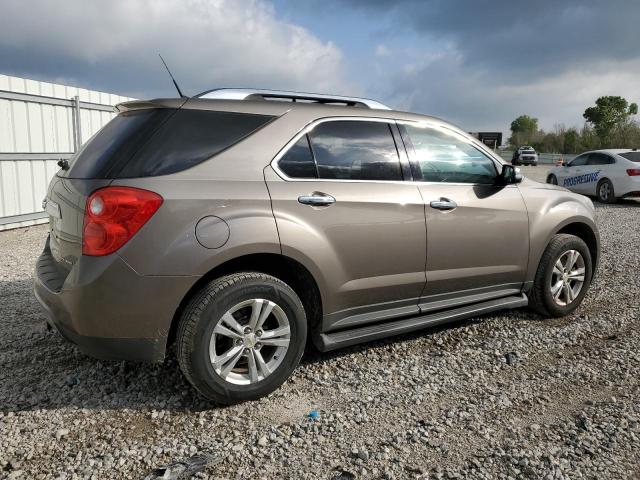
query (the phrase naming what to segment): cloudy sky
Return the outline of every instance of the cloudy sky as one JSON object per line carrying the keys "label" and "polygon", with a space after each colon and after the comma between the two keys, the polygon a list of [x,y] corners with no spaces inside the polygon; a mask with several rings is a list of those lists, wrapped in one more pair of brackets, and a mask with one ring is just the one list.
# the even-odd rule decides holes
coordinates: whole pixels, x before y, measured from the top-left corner
{"label": "cloudy sky", "polygon": [[375,98],[395,107],[439,116],[470,130],[507,130],[512,119],[523,113],[538,117],[543,128],[552,129],[557,124],[581,126],[583,111],[600,95],[615,94],[636,102],[640,100],[640,2],[636,0],[527,0],[247,0],[2,0],[0,20],[0,73],[68,84],[141,98],[174,95],[173,87],[156,55],[161,51],[187,95],[220,86],[258,87],[359,95]]}

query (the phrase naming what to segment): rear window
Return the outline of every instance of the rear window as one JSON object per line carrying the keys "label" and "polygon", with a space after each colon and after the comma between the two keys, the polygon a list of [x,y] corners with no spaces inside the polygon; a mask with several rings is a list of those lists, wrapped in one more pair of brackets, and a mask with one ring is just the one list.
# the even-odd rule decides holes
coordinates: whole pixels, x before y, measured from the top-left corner
{"label": "rear window", "polygon": [[640,151],[630,151],[632,152],[627,152],[619,154],[621,156],[627,159],[628,160],[635,162],[640,162]]}
{"label": "rear window", "polygon": [[170,174],[189,168],[223,151],[252,133],[275,117],[271,116],[201,110],[150,109],[123,113],[117,116],[84,145],[72,161],[67,176],[71,178],[131,178]]}

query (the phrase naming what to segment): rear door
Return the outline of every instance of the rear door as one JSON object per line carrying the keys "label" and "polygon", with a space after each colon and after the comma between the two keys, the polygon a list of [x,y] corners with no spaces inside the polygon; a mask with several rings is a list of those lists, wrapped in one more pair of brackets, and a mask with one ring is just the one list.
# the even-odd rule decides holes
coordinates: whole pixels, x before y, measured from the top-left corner
{"label": "rear door", "polygon": [[320,284],[324,311],[324,330],[337,329],[368,322],[417,313],[419,298],[425,283],[426,241],[424,207],[417,185],[403,180],[410,170],[404,149],[398,150],[396,143],[400,141],[395,124],[384,120],[349,118],[322,120],[309,127],[289,143],[265,173],[284,254],[298,260],[310,269]]}
{"label": "rear door", "polygon": [[614,158],[607,154],[600,152],[594,152],[589,154],[587,161],[582,174],[577,180],[576,191],[588,195],[596,195],[597,185],[600,179],[604,177],[612,179],[612,174],[615,175],[615,162]]}
{"label": "rear door", "polygon": [[426,311],[515,294],[521,291],[527,270],[529,245],[528,217],[524,202],[517,185],[497,185],[496,180],[499,164],[490,158],[463,135],[437,125],[406,123],[399,126],[408,151],[414,179],[425,201],[427,240],[426,284],[420,303],[421,308]]}

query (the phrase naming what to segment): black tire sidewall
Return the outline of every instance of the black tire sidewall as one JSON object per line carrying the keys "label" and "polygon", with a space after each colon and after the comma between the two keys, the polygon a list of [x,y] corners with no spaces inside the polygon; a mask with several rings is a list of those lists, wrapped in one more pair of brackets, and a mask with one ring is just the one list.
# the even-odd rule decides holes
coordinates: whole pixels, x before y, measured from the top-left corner
{"label": "black tire sidewall", "polygon": [[548,176],[547,183],[550,184],[556,185],[558,184],[557,179],[558,178],[554,175],[552,174]]}
{"label": "black tire sidewall", "polygon": [[[592,279],[593,269],[592,261],[590,252],[586,244],[579,237],[573,237],[563,242],[559,245],[555,246],[554,251],[550,252],[549,259],[544,267],[544,271],[542,279],[543,284],[542,290],[544,305],[551,315],[555,317],[568,315],[578,307],[582,302],[589,288]],[[568,250],[577,250],[583,257],[585,264],[585,281],[582,289],[574,301],[569,306],[559,306],[554,300],[550,291],[550,287],[553,270],[553,267],[560,257]]]}
{"label": "black tire sidewall", "polygon": [[[270,393],[280,386],[287,379],[298,364],[302,355],[306,341],[306,319],[304,310],[300,301],[292,289],[277,281],[250,279],[246,279],[221,290],[209,301],[199,313],[194,338],[194,345],[190,360],[192,365],[193,380],[197,387],[205,396],[227,403],[233,403],[260,398]],[[224,381],[215,371],[209,357],[209,343],[213,330],[224,313],[242,301],[257,298],[261,298],[275,302],[287,315],[291,329],[290,344],[284,359],[275,372],[254,385],[237,385]]]}

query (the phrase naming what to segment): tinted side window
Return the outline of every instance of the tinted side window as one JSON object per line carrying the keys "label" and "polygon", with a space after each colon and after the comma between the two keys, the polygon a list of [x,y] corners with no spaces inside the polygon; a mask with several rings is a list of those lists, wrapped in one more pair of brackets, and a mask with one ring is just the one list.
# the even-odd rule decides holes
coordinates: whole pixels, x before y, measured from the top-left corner
{"label": "tinted side window", "polygon": [[121,178],[162,175],[187,169],[226,149],[249,135],[272,119],[274,117],[261,115],[227,112],[180,109],[168,121],[161,125],[153,136],[124,166],[117,176]]}
{"label": "tinted side window", "polygon": [[469,183],[491,184],[495,182],[497,171],[493,161],[470,143],[444,131],[433,128],[409,125],[400,125],[400,129],[410,155],[414,179],[432,182]]}
{"label": "tinted side window", "polygon": [[278,166],[283,173],[292,178],[317,178],[317,171],[315,162],[312,154],[307,136],[303,135],[278,161]]}
{"label": "tinted side window", "polygon": [[636,162],[640,162],[640,152],[638,151],[630,151],[632,152],[627,152],[619,154],[620,155],[625,158],[631,161]]}
{"label": "tinted side window", "polygon": [[83,146],[70,161],[70,168],[67,172],[61,171],[60,175],[65,175],[70,178],[107,178],[114,169],[115,164],[130,159],[141,146],[148,141],[161,124],[177,111],[173,109],[150,109],[123,113],[115,117],[88,141]]}
{"label": "tinted side window", "polygon": [[317,165],[319,177],[326,179],[378,180],[402,180],[401,167],[397,150],[389,125],[383,122],[355,121],[329,121],[318,125],[308,134]]}
{"label": "tinted side window", "polygon": [[570,162],[568,166],[573,167],[586,165],[588,158],[589,154],[582,154],[574,159],[574,160]]}
{"label": "tinted side window", "polygon": [[589,155],[587,165],[605,165],[615,163],[613,159],[607,155],[600,153],[593,153]]}

